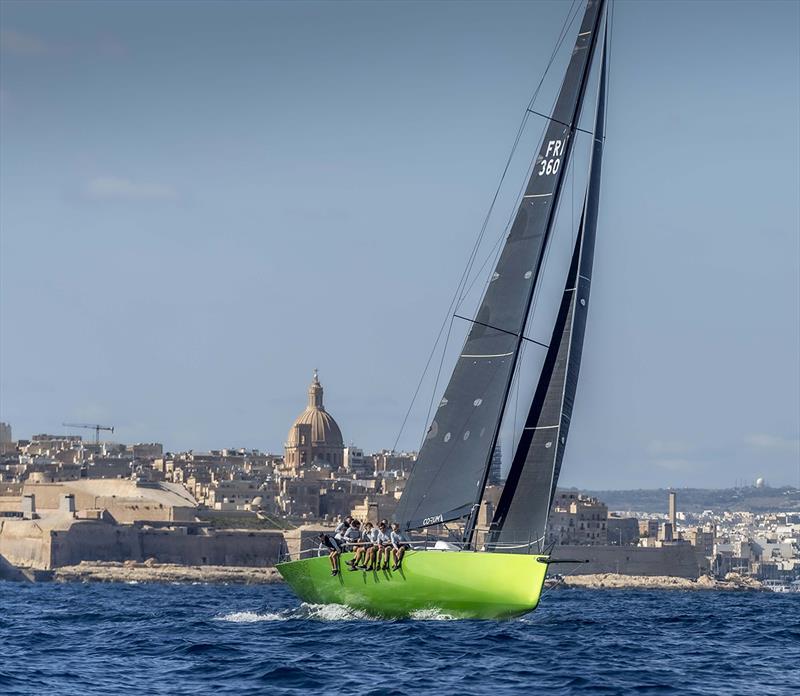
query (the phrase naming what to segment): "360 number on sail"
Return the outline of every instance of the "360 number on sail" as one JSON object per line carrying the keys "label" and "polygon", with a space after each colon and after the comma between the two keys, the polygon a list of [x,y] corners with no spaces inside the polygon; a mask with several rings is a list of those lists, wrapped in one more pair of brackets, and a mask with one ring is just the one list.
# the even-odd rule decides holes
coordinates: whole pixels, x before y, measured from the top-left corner
{"label": "360 number on sail", "polygon": [[550,140],[547,146],[545,155],[540,162],[541,168],[537,173],[539,176],[556,174],[560,167],[561,160],[560,156],[563,152],[564,144],[564,140]]}

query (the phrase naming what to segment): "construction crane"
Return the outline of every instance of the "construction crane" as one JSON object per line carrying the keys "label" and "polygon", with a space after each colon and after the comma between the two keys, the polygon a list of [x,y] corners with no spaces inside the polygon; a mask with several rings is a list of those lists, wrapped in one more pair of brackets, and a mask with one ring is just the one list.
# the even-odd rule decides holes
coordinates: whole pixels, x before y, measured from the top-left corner
{"label": "construction crane", "polygon": [[100,431],[108,431],[113,434],[114,430],[114,426],[106,426],[98,424],[67,423],[62,423],[62,426],[72,428],[80,428],[91,429],[95,431],[95,444],[99,444],[100,440]]}

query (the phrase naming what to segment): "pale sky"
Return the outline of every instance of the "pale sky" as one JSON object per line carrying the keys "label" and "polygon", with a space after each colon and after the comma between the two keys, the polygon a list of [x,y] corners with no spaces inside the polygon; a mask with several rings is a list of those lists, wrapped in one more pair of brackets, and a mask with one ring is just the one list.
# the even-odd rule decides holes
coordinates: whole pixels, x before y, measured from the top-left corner
{"label": "pale sky", "polygon": [[[498,180],[525,105],[538,82],[567,11],[567,2],[190,3],[4,2],[0,3],[0,420],[11,422],[16,437],[63,430],[63,420],[114,424],[119,441],[162,441],[168,449],[251,447],[280,452],[290,424],[303,407],[313,368],[319,368],[328,407],[348,440],[370,450],[391,447]],[[605,163],[591,308],[579,391],[561,483],[596,489],[668,486],[722,486],[763,475],[772,484],[800,484],[800,2],[634,2],[618,0],[615,11]],[[427,392],[398,445],[415,449],[424,429]]]}

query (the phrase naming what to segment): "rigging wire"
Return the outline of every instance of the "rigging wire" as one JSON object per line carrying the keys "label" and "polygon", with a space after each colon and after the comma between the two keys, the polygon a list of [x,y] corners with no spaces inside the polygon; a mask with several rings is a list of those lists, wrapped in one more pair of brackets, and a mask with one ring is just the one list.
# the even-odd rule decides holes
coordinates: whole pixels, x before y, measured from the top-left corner
{"label": "rigging wire", "polygon": [[[459,307],[465,296],[464,291],[470,276],[490,219],[515,153],[530,115],[529,111],[533,106],[550,68],[580,8],[579,0],[572,0],[554,48],[539,82],[529,102],[515,137],[514,141],[486,215],[460,278],[444,319],[438,332],[424,369],[402,422],[392,449],[396,449],[436,351],[445,328],[449,325],[425,424],[427,427],[440,376],[453,323],[453,314]],[[466,290],[467,294],[474,284],[475,278]]]}
{"label": "rigging wire", "polygon": [[[520,200],[534,167],[537,154],[534,150],[525,176],[516,197],[517,205],[513,207],[505,224],[501,229],[498,238],[460,299],[455,311],[460,309],[462,302],[471,291],[479,278],[483,277],[483,271],[489,261],[493,259],[493,266],[497,263],[501,249],[501,245],[506,232],[512,223],[518,209]],[[558,38],[541,78],[527,107],[515,143],[509,158],[509,164],[531,113],[538,113],[533,111],[533,107],[543,84],[544,80],[554,61],[580,9],[580,4],[573,0]],[[490,279],[484,277],[483,293],[485,293]]]}
{"label": "rigging wire", "polygon": [[[606,94],[604,114],[604,124],[607,124],[608,105],[611,101],[610,97],[612,66],[612,55],[613,37],[615,6],[615,0],[610,0],[610,4],[607,17],[607,24],[608,38],[606,48],[607,55],[606,66]],[[604,138],[606,137],[604,129]]]}
{"label": "rigging wire", "polygon": [[[502,185],[526,126],[533,107],[549,70],[580,9],[580,4],[573,0],[558,38],[541,78],[525,111],[512,148],[506,163],[501,179],[483,223],[480,238],[482,238],[489,221],[501,189]],[[458,312],[465,298],[471,290],[478,278],[482,276],[484,268],[489,258],[494,257],[493,265],[497,265],[502,249],[501,243],[512,223],[528,181],[535,166],[537,151],[533,150],[526,174],[515,199],[518,203],[512,210],[493,247],[494,253],[489,255],[467,288],[465,276],[463,289],[453,313]],[[447,348],[453,323],[451,319],[440,360],[436,379],[432,390],[425,422],[426,426],[430,421],[430,416],[438,389],[439,381],[447,353]],[[478,249],[476,245],[470,260],[470,265],[464,275],[469,277]],[[483,295],[487,290],[490,279],[487,275],[484,280]],[[468,339],[469,333],[465,336],[464,345]],[[423,444],[427,431],[424,432],[422,442]]]}
{"label": "rigging wire", "polygon": [[[536,100],[546,77],[562,44],[579,12],[580,4],[577,0],[573,0],[558,38],[541,78],[525,111],[511,151],[508,158],[499,184],[483,224],[479,239],[482,239],[499,194],[502,185],[526,126]],[[519,207],[519,203],[535,166],[537,151],[533,150],[526,173],[516,197],[517,204],[511,211],[494,246],[494,261],[493,265],[497,265],[502,249],[501,243],[511,225]],[[448,344],[453,323],[451,319],[429,403],[425,424],[430,421],[430,415],[438,389],[439,380],[447,353],[446,349]],[[486,263],[490,257],[487,257],[479,272],[475,274],[471,283],[462,293],[455,307],[454,313],[458,311],[465,298],[481,275]],[[470,266],[465,272],[464,288],[472,266],[478,250],[476,245],[470,260]],[[485,296],[491,278],[486,275],[482,292]],[[469,333],[465,336],[464,345],[468,339]],[[517,383],[517,400],[519,391],[519,383]],[[519,364],[515,372],[518,376]],[[423,435],[423,444],[427,430]]]}
{"label": "rigging wire", "polygon": [[571,248],[573,248],[575,244],[575,173],[575,169],[574,165],[571,169],[571,201],[570,205],[571,209],[571,226],[570,230]]}
{"label": "rigging wire", "polygon": [[[438,385],[443,367],[444,357],[446,355],[455,315],[454,313],[450,319],[450,323],[442,351],[442,357],[440,360],[433,388],[426,415],[425,423],[426,427],[430,420],[430,415],[433,407],[434,399],[438,389]],[[421,449],[428,431],[424,431],[420,445],[420,449]]]}

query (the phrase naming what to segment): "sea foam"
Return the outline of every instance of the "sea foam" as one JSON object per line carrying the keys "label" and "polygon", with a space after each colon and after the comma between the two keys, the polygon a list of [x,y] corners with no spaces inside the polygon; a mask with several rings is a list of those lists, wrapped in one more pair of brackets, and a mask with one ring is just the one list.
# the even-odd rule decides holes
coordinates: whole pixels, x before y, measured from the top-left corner
{"label": "sea foam", "polygon": [[298,607],[275,612],[267,612],[261,613],[249,611],[239,611],[217,616],[217,620],[235,623],[251,623],[267,621],[311,620],[327,622],[340,621],[363,621],[376,619],[363,611],[336,604],[311,604],[303,603]]}
{"label": "sea foam", "polygon": [[[272,621],[308,620],[326,622],[349,621],[378,621],[382,619],[371,615],[364,611],[338,604],[316,604],[302,603],[300,606],[275,612],[267,612],[239,611],[217,616],[216,620],[234,623],[252,623]],[[418,621],[443,621],[456,620],[457,617],[452,616],[436,608],[429,608],[411,612],[407,619]]]}

